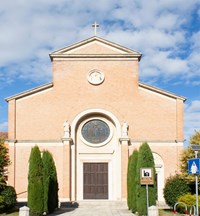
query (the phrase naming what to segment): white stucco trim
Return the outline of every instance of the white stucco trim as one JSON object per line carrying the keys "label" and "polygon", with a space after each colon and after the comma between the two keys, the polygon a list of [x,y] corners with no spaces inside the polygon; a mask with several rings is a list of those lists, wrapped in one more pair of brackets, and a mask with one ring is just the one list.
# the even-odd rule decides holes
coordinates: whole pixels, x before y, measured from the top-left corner
{"label": "white stucco trim", "polygon": [[105,119],[107,118],[91,117],[93,118],[88,118],[82,122],[80,126],[81,126],[81,128],[88,122],[92,120],[98,119],[101,120],[106,123],[109,128],[110,132],[110,134],[106,140],[104,142],[96,144],[93,144],[85,140],[83,136],[82,137],[82,133],[80,134],[80,138],[83,142],[84,143],[89,146],[96,148],[96,147],[100,147],[105,145],[112,139],[113,135],[113,130],[111,126],[110,125],[109,120]]}
{"label": "white stucco trim", "polygon": [[165,167],[164,166],[164,162],[161,156],[158,154],[154,152],[153,153],[154,161],[156,170],[157,178],[157,197],[158,195],[157,200],[160,202],[164,202],[164,200],[165,200],[163,195],[164,183],[165,180],[164,175],[164,171]]}
{"label": "white stucco trim", "polygon": [[149,95],[149,93],[157,96],[163,98],[174,102],[175,104],[176,102],[176,98],[169,97],[168,95],[160,94],[162,93],[155,92],[149,89],[144,89],[146,88],[139,87],[139,90],[147,92]]}
{"label": "white stucco trim", "polygon": [[[37,145],[39,147],[59,147],[64,145],[61,141],[59,142],[60,141],[55,142],[57,141],[53,142],[44,142],[40,141],[42,142],[35,141],[27,142],[23,142],[17,141],[16,143],[15,141],[15,146],[22,147],[33,147]],[[9,143],[8,141],[9,146],[14,146],[14,143],[9,141]]]}
{"label": "white stucco trim", "polygon": [[154,93],[161,96],[162,95],[169,98],[177,100],[175,99],[179,99],[184,101],[187,99],[181,96],[176,95],[168,91],[158,88],[154,86],[149,85],[141,82],[139,82],[139,89],[146,91],[148,91],[150,93]]}
{"label": "white stucco trim", "polygon": [[73,139],[75,135],[75,130],[74,130],[77,124],[80,120],[82,118],[90,114],[90,115],[95,114],[99,114],[103,115],[102,114],[107,117],[111,120],[113,121],[116,126],[116,128],[119,133],[119,138],[121,135],[121,126],[119,121],[115,115],[108,111],[103,109],[90,109],[86,110],[78,114],[74,119],[71,125],[71,138]]}
{"label": "white stucco trim", "polygon": [[10,100],[23,98],[28,96],[35,95],[51,90],[52,90],[53,84],[52,82],[47,84],[34,88],[31,89],[20,93],[9,97],[4,99],[7,101],[8,103]]}
{"label": "white stucco trim", "polygon": [[80,50],[92,45],[93,44],[97,44],[105,47],[118,53],[127,54],[127,50],[125,53],[125,51],[118,48],[116,48],[107,44],[105,44],[99,41],[92,41],[92,42],[84,44],[85,45],[79,46],[71,50],[67,51],[68,55],[69,54],[79,51],[77,50]]}
{"label": "white stucco trim", "polygon": [[[167,147],[165,146],[170,147],[183,147],[184,145],[184,143],[182,142],[176,142],[175,140],[173,141],[168,141],[170,142],[166,141],[167,142],[161,141],[147,141],[149,145],[153,147],[153,146],[162,148],[163,147]],[[131,139],[131,145],[138,146],[140,146],[144,141],[145,140],[141,141],[132,141]]]}
{"label": "white stucco trim", "polygon": [[138,51],[132,50],[128,48],[112,42],[96,36],[94,36],[92,37],[82,41],[60,49],[51,53],[50,56],[51,60],[54,60],[52,59],[56,57],[54,56],[62,55],[66,53],[73,52],[73,50],[76,50],[81,48],[94,42],[98,42],[98,43],[107,47],[110,49],[112,49],[117,51],[119,52],[120,50],[123,55],[130,54],[137,56],[139,59],[140,61],[141,55]]}
{"label": "white stucco trim", "polygon": [[[83,199],[81,192],[77,193],[76,189],[82,191],[82,183],[80,188],[76,181],[77,177],[77,171],[79,172],[79,178],[81,175],[83,163],[89,160],[93,162],[101,161],[108,162],[109,170],[109,200],[117,200],[121,198],[121,146],[118,141],[121,135],[121,125],[117,117],[110,112],[106,110],[102,109],[90,109],[84,111],[80,113],[76,116],[71,124],[71,137],[73,141],[73,145],[71,147],[71,165],[72,163],[71,170],[71,199],[74,200],[79,199],[79,200]],[[116,131],[115,138],[116,145],[115,150],[115,156],[112,154],[110,154],[110,150],[109,148],[105,154],[105,152],[99,153],[95,159],[94,156],[90,154],[79,154],[79,160],[77,160],[76,155],[76,138],[77,128],[81,122],[87,119],[92,117],[90,116],[94,116],[100,119],[103,117],[112,122],[114,126]],[[117,179],[117,183],[113,184],[114,179]],[[81,169],[76,170],[76,166]],[[81,183],[84,181],[80,179]],[[114,176],[113,174],[114,171]]]}
{"label": "white stucco trim", "polygon": [[84,60],[91,61],[105,61],[103,62],[108,61],[129,61],[133,62],[134,61],[139,61],[136,59],[131,58],[133,57],[128,57],[124,58],[123,56],[118,56],[116,57],[113,55],[106,57],[102,56],[104,57],[98,57],[100,56],[96,55],[93,57],[85,56],[87,57],[79,56],[74,56],[76,57],[71,56],[67,58],[62,57],[56,58],[53,59],[56,61],[86,61]]}

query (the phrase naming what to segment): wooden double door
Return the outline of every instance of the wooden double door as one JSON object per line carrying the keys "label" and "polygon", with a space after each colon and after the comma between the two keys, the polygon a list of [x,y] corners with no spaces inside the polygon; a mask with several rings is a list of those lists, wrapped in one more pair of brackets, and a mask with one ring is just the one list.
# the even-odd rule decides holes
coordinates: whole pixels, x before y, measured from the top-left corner
{"label": "wooden double door", "polygon": [[83,166],[83,198],[86,199],[108,199],[108,163],[84,163]]}

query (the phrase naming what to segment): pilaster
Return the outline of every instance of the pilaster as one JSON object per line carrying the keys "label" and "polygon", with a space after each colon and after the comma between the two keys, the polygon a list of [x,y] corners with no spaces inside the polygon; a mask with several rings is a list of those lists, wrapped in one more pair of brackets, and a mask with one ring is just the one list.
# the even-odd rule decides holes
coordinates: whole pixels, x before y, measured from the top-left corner
{"label": "pilaster", "polygon": [[182,100],[178,99],[176,101],[176,141],[183,141],[184,137],[183,131],[185,130],[183,128],[184,124],[184,105]]}
{"label": "pilaster", "polygon": [[126,200],[127,198],[127,176],[128,160],[128,146],[130,142],[130,138],[126,137],[128,138],[120,138],[121,148],[121,185],[122,183],[121,189],[122,187],[121,196],[122,200]]}
{"label": "pilaster", "polygon": [[15,183],[16,169],[16,140],[9,140],[8,145],[9,143],[9,156],[11,163],[8,167],[8,184],[14,187],[15,187]]}
{"label": "pilaster", "polygon": [[8,131],[9,131],[8,135],[8,139],[16,139],[16,100],[14,99],[10,101],[9,100],[8,109]]}
{"label": "pilaster", "polygon": [[71,138],[62,138],[63,146],[63,183],[62,188],[63,192],[62,197],[65,197],[69,202],[71,195],[70,189],[71,187],[70,181],[71,167],[71,154],[70,152],[72,140]]}

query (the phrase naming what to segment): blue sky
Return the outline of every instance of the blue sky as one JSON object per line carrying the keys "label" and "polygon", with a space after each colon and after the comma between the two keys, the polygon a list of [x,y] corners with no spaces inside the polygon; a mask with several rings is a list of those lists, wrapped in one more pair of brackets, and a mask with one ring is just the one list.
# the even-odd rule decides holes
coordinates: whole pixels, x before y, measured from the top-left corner
{"label": "blue sky", "polygon": [[0,131],[7,131],[7,104],[4,99],[10,96],[40,85],[51,82],[51,63],[48,55],[53,51],[71,44],[85,39],[95,34],[91,26],[96,20],[100,25],[98,32],[98,36],[141,52],[143,55],[139,68],[139,77],[140,81],[147,83],[185,97],[187,98],[185,105],[185,133],[186,145],[191,135],[197,130],[200,130],[200,0],[194,0],[187,1],[183,0],[101,0],[96,1],[90,0],[28,0],[14,0],[1,1],[0,14],[0,26],[1,30],[0,41]]}

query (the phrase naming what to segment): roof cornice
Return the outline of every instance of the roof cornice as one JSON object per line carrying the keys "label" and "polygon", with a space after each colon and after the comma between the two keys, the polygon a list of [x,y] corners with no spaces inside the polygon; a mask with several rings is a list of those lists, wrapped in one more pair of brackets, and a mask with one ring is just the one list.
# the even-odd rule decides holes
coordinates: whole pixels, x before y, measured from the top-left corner
{"label": "roof cornice", "polygon": [[[112,42],[96,36],[92,36],[94,37],[89,38],[77,43],[71,45],[60,49],[49,54],[49,55],[52,61],[55,58],[137,58],[139,62],[141,60],[142,54],[136,51]],[[100,42],[104,44],[120,50],[124,52],[126,52],[122,54],[87,54],[67,54],[65,53],[89,43],[93,42],[94,41]]]}
{"label": "roof cornice", "polygon": [[179,99],[184,101],[184,103],[187,99],[185,97],[181,96],[179,96],[170,92],[167,91],[153,86],[140,82],[139,83],[139,87],[141,87],[148,90],[164,95],[175,99]]}
{"label": "roof cornice", "polygon": [[76,59],[74,58],[78,59],[82,58],[86,59],[90,59],[101,58],[99,59],[108,58],[119,58],[123,59],[128,58],[137,58],[139,60],[141,59],[141,55],[139,54],[61,54],[63,55],[57,54],[51,54],[51,59],[55,58],[62,59],[67,58],[72,59]]}
{"label": "roof cornice", "polygon": [[45,84],[38,87],[34,88],[31,89],[20,93],[9,97],[4,99],[7,101],[8,103],[10,100],[17,99],[27,96],[32,94],[37,93],[39,92],[47,89],[53,87],[53,83],[51,82],[52,83]]}
{"label": "roof cornice", "polygon": [[[24,97],[47,89],[53,87],[53,83],[51,82],[52,83],[45,84],[38,87],[34,88],[31,89],[20,93],[6,98],[5,99],[8,103],[10,100],[22,98]],[[167,91],[150,85],[140,82],[139,83],[139,87],[141,87],[148,90],[164,95],[175,99],[179,99],[184,101],[188,100],[185,97],[177,95]]]}

